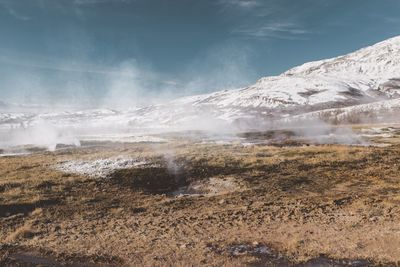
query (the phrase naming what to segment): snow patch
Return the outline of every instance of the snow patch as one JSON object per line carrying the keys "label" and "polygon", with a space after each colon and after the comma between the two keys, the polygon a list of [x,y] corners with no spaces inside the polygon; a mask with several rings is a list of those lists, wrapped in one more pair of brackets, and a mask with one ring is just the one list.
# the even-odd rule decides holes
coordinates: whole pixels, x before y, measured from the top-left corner
{"label": "snow patch", "polygon": [[111,174],[116,170],[133,168],[145,165],[147,162],[141,160],[129,158],[105,158],[107,159],[87,160],[88,161],[80,160],[74,160],[63,162],[55,166],[55,170],[56,169],[65,173],[84,175],[97,178],[105,178]]}
{"label": "snow patch", "polygon": [[106,141],[122,143],[164,143],[168,142],[168,140],[164,138],[148,135],[143,135],[121,134],[104,134],[102,135],[89,135],[80,137],[81,142],[82,141]]}

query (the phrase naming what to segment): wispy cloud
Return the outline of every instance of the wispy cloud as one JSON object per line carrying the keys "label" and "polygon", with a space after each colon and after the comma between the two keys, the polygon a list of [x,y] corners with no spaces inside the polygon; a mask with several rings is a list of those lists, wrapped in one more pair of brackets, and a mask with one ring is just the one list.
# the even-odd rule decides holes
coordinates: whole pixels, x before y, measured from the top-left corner
{"label": "wispy cloud", "polygon": [[106,4],[128,4],[136,0],[75,0],[71,1],[68,5],[68,6],[72,6],[73,10],[78,17],[79,19],[84,20],[86,19],[85,12],[86,14],[85,9],[87,8],[91,8],[95,6]]}
{"label": "wispy cloud", "polygon": [[169,86],[176,86],[180,85],[180,82],[176,80],[166,80],[161,82]]}
{"label": "wispy cloud", "polygon": [[384,22],[385,22],[389,24],[399,24],[400,22],[400,18],[398,17],[385,17],[383,18]]}
{"label": "wispy cloud", "polygon": [[93,5],[107,3],[129,3],[133,1],[131,0],[74,0],[73,3],[77,5]]}
{"label": "wispy cloud", "polygon": [[233,34],[237,34],[242,35],[246,37],[257,38],[264,38],[266,39],[270,38],[285,39],[306,39],[308,34],[309,36],[312,32],[294,23],[288,22],[273,22],[259,26],[245,27],[238,28],[232,31]]}
{"label": "wispy cloud", "polygon": [[239,8],[250,9],[256,7],[260,5],[260,2],[256,0],[220,0],[216,3],[222,6],[229,7],[234,7]]}
{"label": "wispy cloud", "polygon": [[308,39],[313,32],[307,25],[306,20],[312,10],[301,5],[297,2],[286,0],[218,0],[221,10],[226,16],[230,16],[232,20],[232,26],[230,33],[239,37],[259,39],[278,39],[299,40]]}
{"label": "wispy cloud", "polygon": [[33,63],[21,60],[22,59],[12,59],[4,56],[4,55],[0,57],[0,63],[4,63],[6,64],[28,68],[48,70],[63,72],[77,73],[88,74],[94,74],[114,76],[121,76],[132,77],[132,73],[128,71],[123,71],[120,69],[100,67],[93,65],[89,64],[77,63],[66,64],[54,63],[48,63],[44,62],[40,63]]}
{"label": "wispy cloud", "polygon": [[19,12],[14,8],[12,7],[10,3],[6,2],[0,2],[1,6],[6,10],[8,14],[16,19],[24,21],[26,21],[30,20],[30,17],[24,15]]}

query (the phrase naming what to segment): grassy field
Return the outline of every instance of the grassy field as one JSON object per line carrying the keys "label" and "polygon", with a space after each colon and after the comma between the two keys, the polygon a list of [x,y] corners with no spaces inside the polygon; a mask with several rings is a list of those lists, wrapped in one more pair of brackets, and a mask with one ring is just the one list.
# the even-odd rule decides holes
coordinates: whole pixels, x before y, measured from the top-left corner
{"label": "grassy field", "polygon": [[[400,262],[400,145],[394,140],[390,146],[305,145],[295,142],[284,145],[262,144],[246,146],[234,142],[229,144],[195,143],[183,138],[165,144],[121,144],[101,143],[76,149],[64,149],[53,152],[42,152],[16,157],[0,157],[0,265],[19,266],[43,265],[124,266],[222,266],[263,266],[309,264],[326,264],[333,266],[395,264]],[[139,167],[116,170],[105,177],[96,177],[59,171],[57,165],[70,161],[89,161],[120,156],[144,160],[149,163]]]}

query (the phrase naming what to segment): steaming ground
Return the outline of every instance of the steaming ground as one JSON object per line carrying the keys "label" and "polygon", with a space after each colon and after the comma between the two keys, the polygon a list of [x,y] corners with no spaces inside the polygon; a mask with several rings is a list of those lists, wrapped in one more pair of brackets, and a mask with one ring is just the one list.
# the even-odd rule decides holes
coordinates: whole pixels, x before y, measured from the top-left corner
{"label": "steaming ground", "polygon": [[343,125],[337,126],[315,119],[280,123],[265,123],[261,125],[255,125],[248,123],[236,124],[232,121],[208,117],[201,114],[193,117],[189,114],[173,124],[163,120],[167,111],[163,110],[159,118],[147,117],[136,110],[130,111],[99,110],[52,113],[0,113],[0,151],[2,155],[17,154],[25,154],[37,150],[44,150],[53,151],[71,146],[77,147],[94,142],[150,143],[158,143],[169,142],[169,136],[180,135],[186,137],[191,137],[195,141],[221,143],[230,143],[237,142],[250,145],[259,142],[269,142],[255,138],[244,138],[249,133],[264,133],[271,136],[274,141],[297,140],[318,144],[342,144],[365,145],[369,143],[359,133],[354,131],[353,127]]}
{"label": "steaming ground", "polygon": [[[244,109],[239,112],[231,109],[219,111],[213,106],[204,106],[192,105],[196,99],[183,99],[177,100],[170,105],[159,105],[145,108],[119,111],[106,109],[47,113],[43,112],[0,112],[0,154],[26,154],[33,150],[43,149],[51,151],[70,146],[78,147],[87,142],[160,143],[169,142],[168,136],[172,133],[179,133],[184,136],[192,135],[197,141],[221,143],[243,142],[243,144],[253,144],[254,140],[247,141],[242,135],[251,132],[271,132],[282,132],[281,137],[275,135],[275,139],[285,139],[302,140],[315,144],[339,144],[368,145],[368,142],[359,131],[355,131],[353,125],[347,121],[357,121],[357,125],[364,123],[362,114],[368,113],[362,105],[341,109],[330,109],[298,115],[292,115],[286,114],[282,119],[271,119],[259,109],[255,114],[261,114],[263,118],[254,119],[251,111]],[[381,124],[385,121],[387,125],[396,125],[397,120],[385,111],[385,118],[377,117],[377,121]],[[367,119],[365,124],[377,124]],[[389,106],[383,105],[386,110]]]}
{"label": "steaming ground", "polygon": [[383,124],[378,127],[374,125],[353,126],[349,125],[330,125],[326,123],[313,121],[300,124],[287,125],[264,130],[242,130],[238,129],[226,131],[206,130],[185,130],[173,128],[140,130],[135,129],[105,128],[95,127],[91,128],[81,125],[66,126],[60,127],[44,123],[40,123],[33,126],[0,129],[0,156],[30,153],[43,150],[54,151],[71,147],[89,146],[93,143],[107,142],[116,143],[167,143],[182,138],[188,138],[195,142],[221,144],[230,144],[239,143],[243,145],[267,144],[272,142],[276,143],[295,142],[313,144],[334,144],[357,145],[377,145],[370,140],[374,137],[391,136],[397,132],[398,125],[394,123],[388,124]]}

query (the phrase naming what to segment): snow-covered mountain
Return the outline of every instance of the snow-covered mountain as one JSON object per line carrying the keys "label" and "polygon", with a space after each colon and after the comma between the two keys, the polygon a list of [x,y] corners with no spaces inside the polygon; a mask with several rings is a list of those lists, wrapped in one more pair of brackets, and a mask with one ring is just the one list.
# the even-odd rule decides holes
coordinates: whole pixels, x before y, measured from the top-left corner
{"label": "snow-covered mountain", "polygon": [[231,127],[252,128],[275,121],[288,121],[295,119],[329,116],[338,112],[352,110],[364,113],[367,107],[379,113],[380,107],[387,109],[388,105],[397,111],[400,101],[392,101],[400,96],[400,37],[395,37],[382,42],[346,55],[330,59],[307,63],[289,70],[278,76],[260,78],[254,85],[239,89],[219,91],[214,93],[180,98],[165,104],[150,106],[143,108],[122,111],[106,110],[94,110],[75,112],[49,113],[45,114],[23,113],[0,113],[0,128],[15,127],[27,127],[43,122],[60,126],[77,127],[81,125],[88,127],[116,127],[126,129],[141,129],[145,128],[168,129],[214,129]]}
{"label": "snow-covered mountain", "polygon": [[131,120],[135,124],[145,117],[150,121],[157,119],[161,123],[174,124],[192,121],[196,118],[212,118],[218,120],[230,122],[238,122],[242,125],[251,125],[321,110],[347,107],[392,99],[400,97],[400,35],[374,45],[340,57],[307,63],[289,70],[278,76],[260,78],[255,84],[245,88],[221,91],[209,94],[180,98],[166,105],[148,107],[138,111],[140,116]]}
{"label": "snow-covered mountain", "polygon": [[297,76],[301,75],[305,76],[316,75],[327,75],[337,77],[351,77],[354,79],[370,79],[382,82],[394,77],[399,76],[400,56],[400,36],[398,36],[346,55],[330,59],[306,63],[302,65],[289,70],[281,75],[288,76]]}

